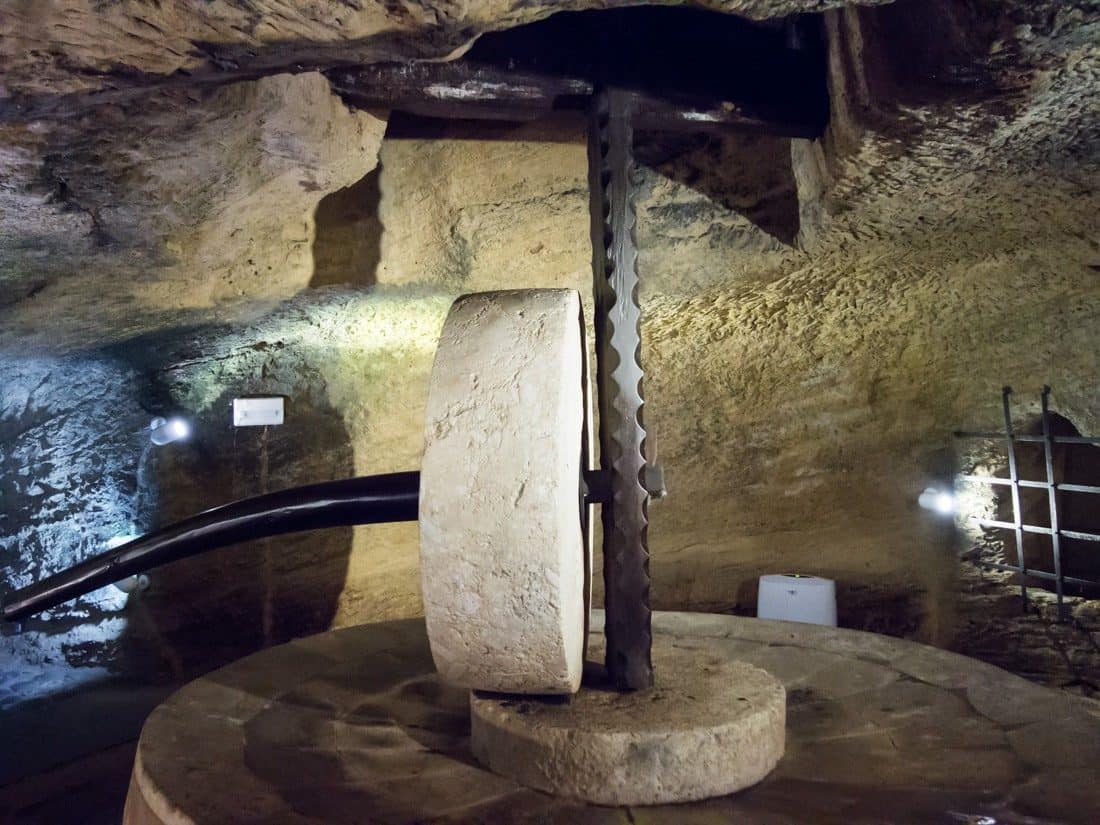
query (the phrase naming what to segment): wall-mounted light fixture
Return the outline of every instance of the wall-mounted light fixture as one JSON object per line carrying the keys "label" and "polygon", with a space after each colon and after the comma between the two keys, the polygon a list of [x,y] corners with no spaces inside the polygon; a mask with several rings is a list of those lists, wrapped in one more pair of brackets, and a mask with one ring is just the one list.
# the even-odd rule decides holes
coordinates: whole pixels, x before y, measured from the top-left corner
{"label": "wall-mounted light fixture", "polygon": [[918,498],[918,506],[942,515],[951,515],[955,513],[957,508],[956,498],[953,492],[931,487],[924,490]]}
{"label": "wall-mounted light fixture", "polygon": [[[115,582],[113,586],[118,590],[127,594],[148,589],[151,579],[145,574],[138,574]],[[106,543],[107,549],[114,549],[140,538],[139,534],[128,532],[111,537]]]}
{"label": "wall-mounted light fixture", "polygon": [[150,436],[153,444],[160,446],[186,439],[191,435],[191,424],[186,420],[179,417],[166,418],[162,417],[155,417],[150,424]]}

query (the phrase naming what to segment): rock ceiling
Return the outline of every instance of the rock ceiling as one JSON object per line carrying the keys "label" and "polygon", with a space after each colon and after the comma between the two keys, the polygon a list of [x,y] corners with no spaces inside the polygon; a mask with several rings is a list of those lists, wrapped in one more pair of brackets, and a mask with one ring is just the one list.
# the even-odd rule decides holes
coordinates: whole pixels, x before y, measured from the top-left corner
{"label": "rock ceiling", "polygon": [[[532,22],[559,11],[623,7],[642,3],[613,0],[464,0],[315,0],[306,4],[276,0],[215,0],[211,2],[103,3],[92,0],[67,0],[46,4],[8,1],[0,11],[0,56],[5,94],[23,98],[151,84],[170,77],[209,78],[246,77],[344,63],[368,63],[389,60],[446,58],[464,50],[479,34]],[[817,12],[844,5],[843,0],[704,0],[694,5],[756,19],[769,19],[802,12]],[[652,5],[675,5],[679,0],[660,0]]]}
{"label": "rock ceiling", "polygon": [[[461,54],[480,33],[530,22],[558,11],[623,5],[585,0],[336,3],[231,2],[103,3],[81,0],[42,4],[6,1],[0,7],[0,303],[4,335],[78,347],[152,328],[174,312],[207,311],[247,299],[283,299],[310,284],[312,213],[322,197],[357,182],[374,166],[386,114],[350,111],[315,70],[337,64],[445,58]],[[793,146],[802,222],[797,246],[813,255],[842,257],[853,242],[873,238],[911,244],[911,225],[939,221],[952,244],[975,245],[990,239],[966,228],[972,221],[1026,233],[1043,216],[1087,246],[1097,165],[1097,9],[1091,2],[1018,2],[1014,0],[907,0],[888,6],[809,0],[707,0],[708,8],[764,20],[798,12],[826,12],[833,120],[825,140]],[[1020,175],[1035,181],[1036,188],[1018,187]],[[1070,250],[1075,261],[1096,251]]]}

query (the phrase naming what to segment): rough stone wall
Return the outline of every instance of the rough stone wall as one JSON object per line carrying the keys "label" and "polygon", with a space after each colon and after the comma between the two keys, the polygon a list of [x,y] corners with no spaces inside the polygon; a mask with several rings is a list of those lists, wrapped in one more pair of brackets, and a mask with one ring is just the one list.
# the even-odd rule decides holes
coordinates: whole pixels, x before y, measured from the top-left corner
{"label": "rough stone wall", "polygon": [[[928,484],[949,484],[956,465],[953,429],[997,425],[1000,386],[1011,382],[1023,392],[1050,382],[1058,408],[1089,423],[1097,417],[1095,332],[1100,321],[1100,297],[1096,281],[1096,118],[1088,112],[1096,66],[1095,21],[1073,7],[1047,19],[1015,6],[1002,18],[992,4],[907,3],[828,16],[835,118],[824,142],[732,139],[670,142],[643,135],[638,152],[645,165],[639,202],[648,422],[673,495],[652,508],[654,598],[659,605],[751,610],[757,574],[793,568],[839,579],[844,622],[944,641],[951,635],[956,539],[950,525],[917,508],[916,497]],[[559,132],[548,131],[522,150],[466,140],[448,143],[387,142],[382,161],[383,238],[379,280],[418,270],[419,278],[483,289],[479,266],[524,254],[524,283],[542,283],[570,270],[567,260],[544,261],[519,243],[537,236],[540,248],[572,249],[582,285],[585,281],[583,196],[584,161],[578,145],[566,153]],[[518,197],[499,171],[513,164],[540,171],[540,154],[558,170],[560,186],[541,180],[542,219],[514,210]],[[512,208],[506,224],[486,215],[481,201]],[[497,238],[491,249],[478,241],[487,226]],[[905,42],[924,60],[902,60]],[[445,177],[435,159],[448,158]]]}
{"label": "rough stone wall", "polygon": [[[1097,66],[1097,18],[1069,5],[1051,17],[1017,6],[904,2],[880,9],[850,10],[825,15],[830,46],[833,120],[825,140],[791,147],[800,205],[799,249],[752,258],[759,280],[746,290],[723,285],[686,295],[652,295],[647,306],[650,411],[673,486],[691,491],[691,507],[670,498],[654,521],[655,564],[683,583],[681,597],[720,605],[759,565],[835,575],[857,598],[884,599],[910,592],[921,636],[940,640],[950,635],[951,535],[915,505],[917,494],[930,482],[950,483],[954,428],[997,427],[999,387],[1007,382],[1030,394],[1050,382],[1058,408],[1096,428],[1098,356],[1090,343],[1100,325],[1096,237],[1097,121],[1094,93]],[[675,255],[677,241],[666,236],[662,250]]]}
{"label": "rough stone wall", "polygon": [[[419,466],[420,420],[435,341],[451,296],[399,288],[370,293],[330,287],[257,316],[166,329],[79,354],[28,357],[6,356],[0,366],[4,389],[0,411],[0,525],[0,559],[5,587],[21,586],[101,551],[112,537],[149,531],[221,503],[297,485]],[[151,571],[149,590],[128,597],[110,586],[27,622],[19,635],[0,638],[0,706],[114,677],[179,680],[286,639],[370,618],[414,615],[419,611],[415,524],[326,530],[249,543]],[[231,398],[258,394],[286,396],[286,424],[270,428],[233,428]],[[185,415],[193,427],[190,439],[159,447],[150,444],[148,426],[152,415]]]}
{"label": "rough stone wall", "polygon": [[[952,474],[953,428],[997,426],[999,387],[1053,385],[1055,406],[1086,431],[1100,432],[1095,334],[1100,318],[1098,227],[1097,16],[1082,4],[907,2],[828,15],[834,120],[824,141],[641,138],[640,232],[648,422],[672,495],[652,508],[654,600],[661,607],[750,610],[757,574],[793,568],[839,579],[843,622],[939,640],[949,635],[954,564],[952,531],[915,506],[919,490]],[[314,73],[212,87],[162,89],[149,99],[109,102],[70,122],[2,122],[0,274],[5,290],[0,339],[5,348],[3,483],[16,479],[0,524],[5,582],[12,585],[93,552],[121,519],[147,517],[132,499],[147,435],[133,436],[157,410],[187,411],[199,424],[194,441],[158,454],[150,466],[151,523],[282,485],[417,466],[426,381],[436,335],[449,301],[460,292],[501,286],[589,286],[585,150],[577,123],[482,127],[406,125],[378,148],[384,121],[342,106]],[[90,599],[58,613],[64,633],[1,642],[29,685],[51,662],[125,671],[134,649],[174,676],[299,632],[419,611],[414,525],[333,532],[330,538],[253,545],[167,570],[121,614]],[[286,393],[290,418],[282,430],[233,433],[227,399],[248,392]]]}
{"label": "rough stone wall", "polygon": [[[353,324],[363,313],[340,316],[323,301],[272,315],[272,301],[305,290],[317,274],[314,259],[330,262],[348,218],[317,207],[327,194],[360,180],[375,166],[385,120],[346,108],[318,74],[286,75],[203,90],[170,90],[127,105],[104,105],[94,117],[63,124],[5,124],[5,174],[0,185],[0,279],[3,283],[3,404],[0,408],[0,554],[4,589],[25,584],[103,550],[109,538],[148,530],[215,504],[285,486],[349,475],[354,471],[355,450],[316,365],[340,363],[304,330]],[[272,642],[328,627],[338,608],[353,537],[333,530],[314,544],[291,538],[288,554],[272,554],[266,545],[166,569],[148,592],[130,599],[110,587],[28,623],[25,634],[0,640],[0,702],[12,703],[116,675],[183,677]],[[291,394],[289,425],[257,442],[254,430],[235,433],[228,424],[228,398],[251,391]],[[176,411],[195,420],[196,438],[157,451],[148,440],[150,417]],[[287,326],[298,331],[293,355],[280,358]],[[340,351],[362,356],[354,341]],[[417,346],[411,328],[404,346]]]}
{"label": "rough stone wall", "polygon": [[[325,195],[357,182],[374,167],[386,120],[364,112],[349,112],[319,73],[276,76],[211,88],[162,90],[135,101],[103,106],[61,122],[0,123],[5,174],[0,182],[0,282],[4,287],[0,310],[18,304],[18,312],[7,313],[1,337],[52,348],[118,340],[152,328],[171,326],[190,310],[195,317],[240,300],[284,299],[307,287],[314,275],[313,254],[317,233],[315,209]],[[106,272],[113,273],[111,289],[99,288]]]}
{"label": "rough stone wall", "polygon": [[[135,397],[136,372],[121,362],[100,357],[20,357],[7,354],[0,360],[0,567],[5,585],[19,587],[100,550],[111,536],[129,532],[144,506],[151,504],[137,495],[143,454],[141,426],[148,424]],[[77,604],[28,623],[27,634],[0,639],[0,709],[29,696],[55,693],[86,681],[104,677],[126,624],[123,593],[106,588]]]}

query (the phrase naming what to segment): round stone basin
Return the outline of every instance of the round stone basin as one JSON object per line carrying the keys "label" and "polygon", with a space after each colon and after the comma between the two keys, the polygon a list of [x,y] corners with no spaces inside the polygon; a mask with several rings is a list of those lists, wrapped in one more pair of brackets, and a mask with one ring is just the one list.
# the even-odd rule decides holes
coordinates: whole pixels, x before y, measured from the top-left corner
{"label": "round stone basin", "polygon": [[[529,789],[480,768],[469,751],[469,693],[443,684],[434,671],[422,620],[398,620],[333,631],[260,652],[188,684],[153,712],[143,729],[127,804],[125,823],[331,822],[640,823],[973,823],[1100,822],[1100,704],[1045,688],[980,662],[920,644],[849,630],[710,614],[655,613],[654,634],[681,649],[746,662],[767,670],[783,682],[788,696],[786,753],[770,777],[741,793],[688,804],[625,809],[593,806]],[[600,648],[602,616],[595,614],[591,650]]]}

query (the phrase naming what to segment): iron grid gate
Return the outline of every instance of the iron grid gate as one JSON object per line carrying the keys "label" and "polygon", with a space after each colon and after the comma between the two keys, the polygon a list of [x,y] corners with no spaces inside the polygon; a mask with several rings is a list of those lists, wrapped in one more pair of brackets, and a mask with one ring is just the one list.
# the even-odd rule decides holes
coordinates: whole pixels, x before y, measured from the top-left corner
{"label": "iron grid gate", "polygon": [[[1009,530],[1014,532],[1018,565],[1010,565],[975,558],[974,563],[986,568],[1014,572],[1020,575],[1021,594],[1025,610],[1028,599],[1026,576],[1055,581],[1058,616],[1060,621],[1065,621],[1064,583],[1100,587],[1100,582],[1065,575],[1062,566],[1061,539],[1066,538],[1100,543],[1100,535],[1061,528],[1059,518],[1058,493],[1100,494],[1100,486],[1056,482],[1054,468],[1054,445],[1100,445],[1100,438],[1081,436],[1055,436],[1052,431],[1049,405],[1050,386],[1043,386],[1041,396],[1042,435],[1016,434],[1013,427],[1010,403],[1011,387],[1005,386],[1001,392],[1005,432],[955,432],[955,438],[1002,441],[1007,449],[1009,474],[1007,478],[994,476],[960,475],[960,481],[1011,487],[1013,522],[973,517],[969,520],[979,526]],[[1050,527],[1022,523],[1020,488],[1047,489],[1050,514]],[[1024,553],[1024,533],[1042,534],[1051,537],[1054,572],[1027,569]],[[1016,447],[1017,443],[1038,443],[1043,444],[1046,481],[1023,479],[1019,477]]]}

